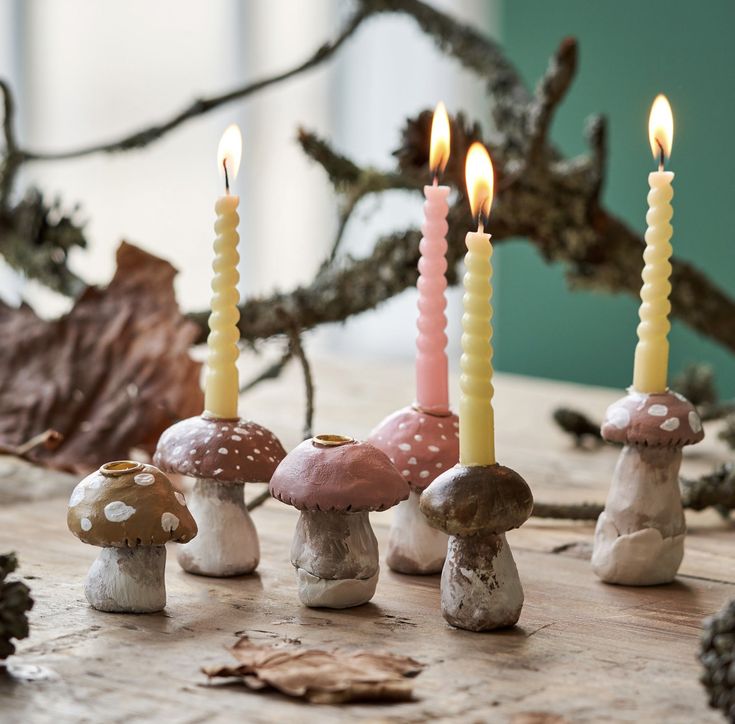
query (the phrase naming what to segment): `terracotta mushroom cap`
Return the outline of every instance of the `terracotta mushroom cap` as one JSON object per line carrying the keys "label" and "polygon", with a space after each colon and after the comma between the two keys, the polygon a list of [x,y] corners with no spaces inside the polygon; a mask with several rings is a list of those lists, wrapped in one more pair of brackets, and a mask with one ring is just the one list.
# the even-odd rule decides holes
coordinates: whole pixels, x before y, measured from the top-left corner
{"label": "terracotta mushroom cap", "polygon": [[498,534],[519,527],[530,517],[533,506],[533,498],[530,488],[521,476],[510,468],[496,464],[487,466],[467,466],[457,465],[439,476],[422,494],[420,500],[420,509],[432,526],[454,536],[469,536],[482,531]]}
{"label": "terracotta mushroom cap", "polygon": [[183,420],[171,426],[164,432],[159,440],[153,462],[167,472],[177,473],[201,479],[213,479],[222,483],[268,482],[276,468],[286,454],[282,445],[272,432],[253,422],[237,418],[231,419],[219,419],[202,415]]}
{"label": "terracotta mushroom cap", "polygon": [[409,485],[385,454],[367,442],[360,442],[338,435],[320,435],[303,442],[288,454],[277,468],[270,482],[270,489],[272,496],[300,510],[354,512],[375,511],[388,509],[409,496]]}
{"label": "terracotta mushroom cap", "polygon": [[132,461],[116,461],[108,463],[82,480],[74,489],[70,497],[67,518],[69,530],[86,544],[107,547],[134,547],[144,545],[162,545],[170,541],[186,543],[197,534],[197,526],[187,506],[183,494],[175,490],[167,476],[154,466]]}
{"label": "terracotta mushroom cap", "polygon": [[602,436],[607,441],[625,444],[658,447],[680,447],[699,442],[704,436],[701,419],[696,409],[688,400],[678,393],[668,391],[664,393],[646,394],[630,389],[627,395],[608,407],[601,429]]}
{"label": "terracotta mushroom cap", "polygon": [[414,491],[420,493],[440,474],[457,463],[459,456],[458,417],[452,413],[441,415],[429,413],[414,407],[405,407],[395,412],[383,420],[369,436],[368,441],[386,454],[402,474]]}

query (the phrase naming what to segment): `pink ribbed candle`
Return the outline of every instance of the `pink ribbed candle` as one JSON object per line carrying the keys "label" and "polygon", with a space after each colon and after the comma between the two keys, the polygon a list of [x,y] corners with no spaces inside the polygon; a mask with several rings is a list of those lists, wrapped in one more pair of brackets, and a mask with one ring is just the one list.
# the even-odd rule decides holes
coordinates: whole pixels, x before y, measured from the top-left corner
{"label": "pink ribbed candle", "polygon": [[419,313],[417,323],[418,331],[416,364],[417,406],[428,412],[445,413],[449,408],[448,385],[448,370],[446,350],[447,338],[445,331],[447,322],[445,314],[446,302],[445,292],[447,285],[446,276],[447,264],[446,259],[447,245],[446,236],[448,229],[447,221],[449,186],[439,186],[436,182],[431,186],[425,186],[424,222],[422,226],[423,237],[420,242],[419,277],[417,285],[419,294],[418,305]]}

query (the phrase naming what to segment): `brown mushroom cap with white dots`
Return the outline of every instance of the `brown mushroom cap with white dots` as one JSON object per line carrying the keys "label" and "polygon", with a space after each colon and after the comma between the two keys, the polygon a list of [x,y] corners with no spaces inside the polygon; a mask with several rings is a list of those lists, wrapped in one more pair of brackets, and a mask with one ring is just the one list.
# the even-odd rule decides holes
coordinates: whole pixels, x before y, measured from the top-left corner
{"label": "brown mushroom cap with white dots", "polygon": [[303,442],[290,452],[278,467],[270,482],[270,489],[272,496],[300,510],[319,511],[358,512],[386,510],[409,497],[409,485],[383,452],[367,442],[359,442],[348,437],[337,435],[319,435]]}
{"label": "brown mushroom cap with white dots", "polygon": [[395,465],[415,492],[420,493],[440,474],[457,463],[459,455],[458,417],[452,413],[442,415],[432,414],[415,407],[406,407],[395,412],[383,420],[369,436],[368,441],[384,452]]}
{"label": "brown mushroom cap with white dots", "polygon": [[603,438],[608,441],[624,444],[657,447],[680,447],[698,442],[703,439],[704,435],[701,419],[695,407],[682,395],[669,391],[663,393],[645,394],[630,390],[628,395],[609,406],[606,412],[601,431]]}
{"label": "brown mushroom cap with white dots", "polygon": [[170,541],[185,543],[197,534],[197,526],[186,504],[185,496],[175,489],[166,475],[154,466],[132,461],[116,461],[108,463],[82,480],[73,490],[68,505],[67,521],[70,531],[85,543],[105,547],[133,547],[147,545],[162,545]]}
{"label": "brown mushroom cap with white dots", "polygon": [[160,437],[153,462],[167,472],[177,473],[201,479],[209,479],[225,483],[268,482],[276,468],[287,453],[280,442],[272,432],[254,422],[241,419],[220,419],[202,415],[183,420],[169,427]]}

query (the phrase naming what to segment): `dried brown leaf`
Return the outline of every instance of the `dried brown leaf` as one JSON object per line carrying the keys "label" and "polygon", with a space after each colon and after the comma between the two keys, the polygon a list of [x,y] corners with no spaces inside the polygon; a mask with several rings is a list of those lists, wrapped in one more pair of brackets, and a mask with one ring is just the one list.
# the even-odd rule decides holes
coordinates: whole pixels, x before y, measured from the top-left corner
{"label": "dried brown leaf", "polygon": [[6,446],[19,446],[48,429],[58,430],[64,438],[58,448],[36,447],[27,458],[53,468],[84,472],[112,459],[129,457],[133,448],[152,450],[161,432],[175,420],[202,412],[203,397],[199,385],[200,364],[190,359],[189,350],[198,333],[198,327],[181,316],[172,287],[176,271],[171,264],[123,241],[117,252],[117,272],[107,288],[88,287],[68,314],[54,320],[41,320],[27,304],[17,309],[0,304],[0,441]]}
{"label": "dried brown leaf", "polygon": [[305,699],[311,703],[334,704],[355,701],[406,701],[412,698],[412,683],[407,679],[421,672],[423,665],[411,658],[382,652],[334,650],[328,651],[318,649],[285,647],[251,642],[247,637],[243,637],[230,650],[240,665],[204,668],[204,672],[210,677],[238,678],[251,690],[275,689],[289,696]]}

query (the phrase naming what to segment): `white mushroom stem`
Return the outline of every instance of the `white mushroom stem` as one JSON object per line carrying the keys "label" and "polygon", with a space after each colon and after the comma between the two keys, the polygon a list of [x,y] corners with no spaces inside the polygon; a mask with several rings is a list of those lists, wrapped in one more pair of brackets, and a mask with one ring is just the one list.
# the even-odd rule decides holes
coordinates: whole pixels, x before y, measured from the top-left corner
{"label": "white mushroom stem", "polygon": [[682,455],[680,447],[651,447],[626,445],[621,452],[614,473],[605,508],[597,522],[592,560],[593,571],[605,582],[627,585],[654,585],[669,582],[675,577],[683,557],[686,526],[678,482],[678,476]]}
{"label": "white mushroom stem", "polygon": [[257,567],[260,557],[259,542],[255,526],[247,510],[244,498],[244,483],[224,483],[209,479],[200,479],[196,483],[192,492],[187,498],[188,506],[198,526],[198,534],[193,540],[178,547],[177,559],[183,569],[193,574],[217,577],[226,577],[251,573]]}
{"label": "white mushroom stem", "polygon": [[372,529],[367,512],[346,513],[338,512],[302,511],[293,538],[291,552],[291,562],[296,568],[300,600],[306,605],[312,607],[344,608],[360,605],[370,600],[374,594],[379,574],[378,544]]}
{"label": "white mushroom stem", "polygon": [[421,575],[439,573],[442,569],[447,551],[448,536],[443,532],[431,527],[419,507],[420,494],[411,491],[409,498],[399,503],[394,510],[394,515],[390,533],[386,562],[391,569],[404,574]]}
{"label": "white mushroom stem", "polygon": [[91,606],[101,611],[111,612],[148,613],[162,610],[166,604],[165,573],[166,551],[165,546],[141,546],[131,548],[104,547],[89,570],[85,584],[85,595]]}
{"label": "white mushroom stem", "polygon": [[456,627],[477,632],[512,626],[517,623],[523,606],[524,596],[517,569],[511,551],[504,534],[481,533],[468,537],[449,536],[448,552],[441,579],[441,605],[442,613],[447,622]]}

